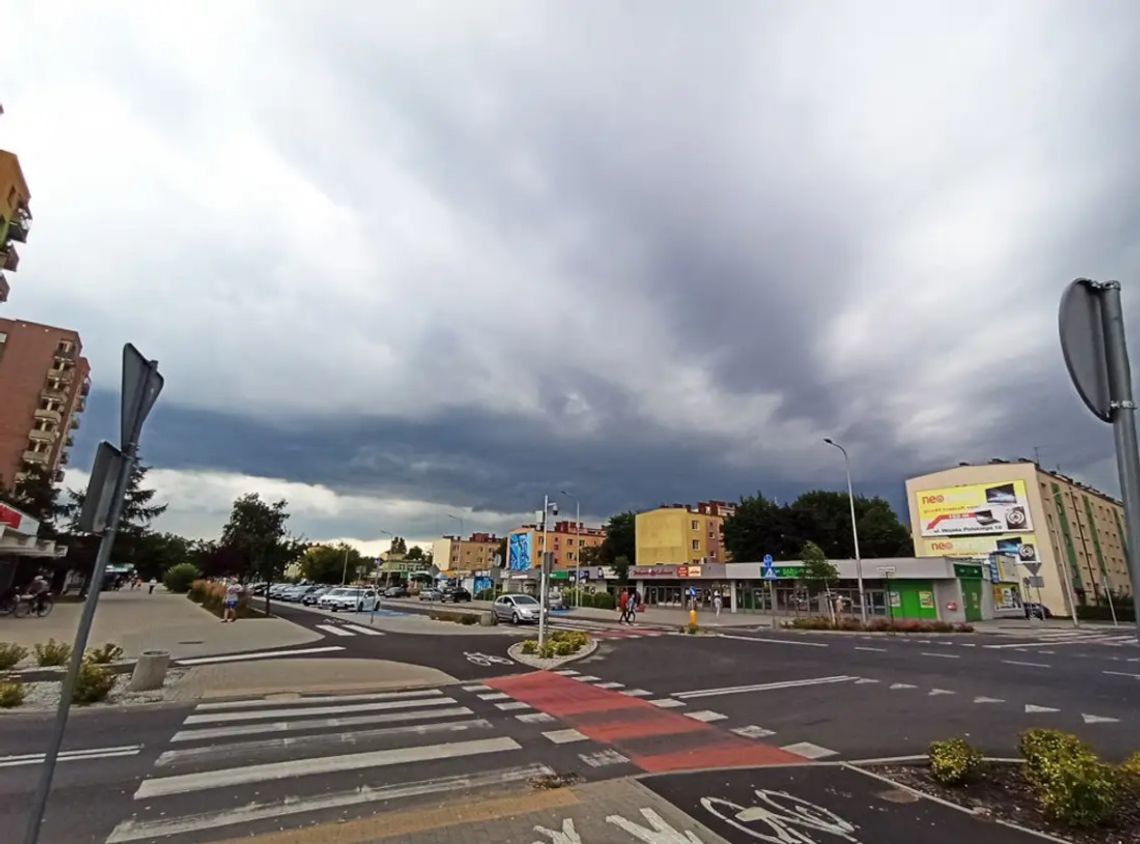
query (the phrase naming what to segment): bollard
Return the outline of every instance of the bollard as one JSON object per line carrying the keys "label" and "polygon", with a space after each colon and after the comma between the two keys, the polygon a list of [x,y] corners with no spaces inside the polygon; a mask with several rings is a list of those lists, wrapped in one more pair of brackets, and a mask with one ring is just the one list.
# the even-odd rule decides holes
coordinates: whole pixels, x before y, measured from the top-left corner
{"label": "bollard", "polygon": [[695,608],[692,609],[690,609],[689,618],[689,622],[692,626],[697,624],[697,613]]}
{"label": "bollard", "polygon": [[493,626],[497,623],[497,619],[494,613],[488,611],[480,614],[479,619],[480,626]]}
{"label": "bollard", "polygon": [[157,689],[163,687],[170,660],[170,654],[166,651],[155,650],[142,652],[136,663],[128,689],[134,691],[141,691]]}

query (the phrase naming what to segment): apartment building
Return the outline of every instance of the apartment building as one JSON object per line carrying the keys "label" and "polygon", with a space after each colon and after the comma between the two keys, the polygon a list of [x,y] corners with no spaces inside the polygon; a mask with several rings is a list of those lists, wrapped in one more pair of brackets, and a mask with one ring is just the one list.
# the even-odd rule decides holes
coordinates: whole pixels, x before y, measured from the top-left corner
{"label": "apartment building", "polygon": [[639,513],[635,517],[636,566],[668,565],[684,565],[708,563],[723,563],[731,561],[723,540],[723,521],[735,513],[735,505],[727,501],[704,501],[693,505],[674,504]]}
{"label": "apartment building", "polygon": [[0,149],[0,302],[7,301],[10,286],[3,271],[16,272],[19,262],[19,256],[15,244],[26,242],[31,217],[30,208],[30,193],[17,157],[12,153]]}
{"label": "apartment building", "polygon": [[1132,594],[1124,547],[1124,516],[1121,502],[1065,475],[1045,470],[1031,460],[993,460],[983,465],[963,465],[907,480],[906,485],[916,557],[942,556],[986,561],[994,554],[1016,559],[1016,571],[999,572],[999,566],[991,566],[995,606],[1016,609],[1021,603],[1041,601],[1056,615],[1071,615],[1070,592],[1077,605],[1099,603],[1110,590],[1115,596]]}
{"label": "apartment building", "polygon": [[[549,549],[553,554],[553,570],[572,570],[584,563],[581,556],[583,549],[600,547],[607,533],[603,527],[590,527],[581,522],[559,521],[551,524],[546,535],[549,539]],[[508,558],[505,565],[516,570],[538,569],[546,549],[543,529],[538,524],[522,525],[508,534]]]}
{"label": "apartment building", "polygon": [[62,466],[67,465],[74,430],[78,428],[90,386],[90,366],[83,356],[80,337],[75,331],[19,320],[0,319],[0,440],[0,486],[9,489],[21,481],[32,467],[40,468],[56,481],[62,480]]}
{"label": "apartment building", "polygon": [[490,569],[494,563],[494,557],[499,551],[502,539],[495,534],[480,532],[475,532],[465,539],[458,535],[449,535],[433,541],[432,546],[432,563],[442,571],[458,571],[469,572]]}

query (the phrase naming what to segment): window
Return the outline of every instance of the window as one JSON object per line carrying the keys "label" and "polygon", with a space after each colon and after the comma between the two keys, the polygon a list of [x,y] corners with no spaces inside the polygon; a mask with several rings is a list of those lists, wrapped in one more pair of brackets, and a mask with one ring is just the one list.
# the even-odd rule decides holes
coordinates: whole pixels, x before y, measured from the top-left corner
{"label": "window", "polygon": [[695,551],[700,549],[700,540],[695,539],[691,541],[691,549]]}
{"label": "window", "polygon": [[567,541],[567,545],[573,545],[574,543],[574,539],[572,538],[568,538]]}
{"label": "window", "polygon": [[566,555],[566,559],[572,561],[573,561],[574,557],[574,556],[573,552],[567,552]]}
{"label": "window", "polygon": [[698,530],[699,528],[699,524],[698,520],[692,520],[691,523],[691,530]]}

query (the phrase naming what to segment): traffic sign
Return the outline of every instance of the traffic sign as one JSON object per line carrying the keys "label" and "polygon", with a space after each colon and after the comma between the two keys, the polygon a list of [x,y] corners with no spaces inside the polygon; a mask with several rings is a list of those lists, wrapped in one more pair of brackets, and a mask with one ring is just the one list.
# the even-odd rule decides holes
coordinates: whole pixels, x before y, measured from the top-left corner
{"label": "traffic sign", "polygon": [[1023,567],[1032,575],[1038,575],[1043,565],[1041,562],[1022,562]]}
{"label": "traffic sign", "polygon": [[1036,575],[1026,578],[1025,577],[1027,587],[1043,588],[1045,584],[1043,576]]}
{"label": "traffic sign", "polygon": [[779,577],[773,565],[774,561],[771,555],[765,555],[762,562],[763,566],[762,571],[762,578],[766,580],[777,580]]}
{"label": "traffic sign", "polygon": [[1109,382],[1106,339],[1103,328],[1102,301],[1098,285],[1086,279],[1078,279],[1069,285],[1062,297],[1059,318],[1062,350],[1065,363],[1079,395],[1094,415],[1106,422],[1112,422],[1112,398]]}
{"label": "traffic sign", "polygon": [[895,566],[877,566],[878,574],[887,575],[895,574],[897,570]]}

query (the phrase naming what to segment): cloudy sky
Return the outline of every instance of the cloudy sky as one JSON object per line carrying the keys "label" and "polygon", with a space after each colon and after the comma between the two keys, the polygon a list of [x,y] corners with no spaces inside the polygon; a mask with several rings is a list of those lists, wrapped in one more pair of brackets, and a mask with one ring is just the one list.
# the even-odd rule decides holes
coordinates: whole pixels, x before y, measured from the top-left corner
{"label": "cloudy sky", "polygon": [[458,528],[506,530],[558,489],[577,495],[591,521],[625,508],[765,491],[784,499],[810,487],[842,488],[842,457],[820,441],[832,435],[850,447],[858,489],[903,504],[904,477],[964,460],[1029,456],[1115,490],[1110,431],[1080,406],[1061,363],[1055,305],[1071,277],[1122,278],[1134,348],[1140,348],[1138,165],[1140,9],[1132,2],[1065,3],[441,2],[196,2],[192,14],[164,3],[65,4],[46,0],[7,8],[0,145],[21,155],[36,218],[5,314],[78,329],[94,370],[94,394],[72,462],[88,466],[95,443],[116,431],[119,348],[128,339],[159,361],[168,383],[143,438],[152,480],[172,506],[160,526],[194,535],[216,535],[234,496],[250,489],[290,500],[294,528],[312,538],[348,537],[377,548],[385,530],[420,539]]}

